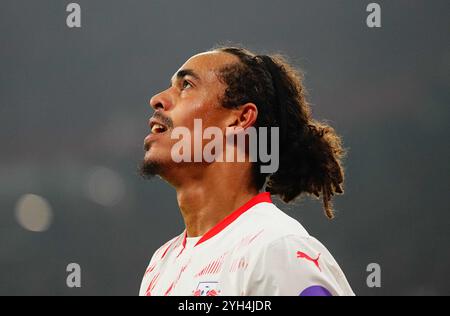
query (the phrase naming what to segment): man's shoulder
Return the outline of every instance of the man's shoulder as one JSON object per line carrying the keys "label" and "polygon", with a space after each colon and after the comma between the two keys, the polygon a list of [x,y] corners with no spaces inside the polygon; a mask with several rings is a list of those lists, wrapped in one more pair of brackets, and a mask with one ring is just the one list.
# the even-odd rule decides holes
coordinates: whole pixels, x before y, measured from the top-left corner
{"label": "man's shoulder", "polygon": [[282,240],[295,240],[308,243],[309,240],[313,239],[301,223],[281,210],[274,203],[260,203],[251,210],[237,222],[234,228],[230,233],[236,236],[241,236],[245,240],[251,241],[252,246],[247,249],[253,253],[257,253],[272,246]]}
{"label": "man's shoulder", "polygon": [[286,236],[295,235],[299,237],[310,237],[307,231],[299,221],[285,213],[274,204],[272,203],[260,203],[254,207],[254,210],[250,211],[246,217],[242,222],[242,226],[250,227],[254,230],[264,230],[267,241],[275,240]]}
{"label": "man's shoulder", "polygon": [[177,244],[182,243],[183,238],[184,236],[184,232],[174,237],[165,243],[157,249],[154,253],[153,257],[160,257],[161,260],[167,253],[170,249],[175,247]]}

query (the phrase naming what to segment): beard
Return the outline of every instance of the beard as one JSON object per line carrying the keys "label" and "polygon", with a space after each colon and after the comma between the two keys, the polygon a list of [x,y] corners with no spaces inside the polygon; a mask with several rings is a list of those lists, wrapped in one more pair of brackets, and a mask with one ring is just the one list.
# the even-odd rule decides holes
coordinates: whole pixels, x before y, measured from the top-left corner
{"label": "beard", "polygon": [[147,179],[151,179],[158,175],[162,169],[161,164],[156,161],[150,160],[152,161],[148,161],[144,160],[140,163],[139,170],[139,172],[142,178]]}

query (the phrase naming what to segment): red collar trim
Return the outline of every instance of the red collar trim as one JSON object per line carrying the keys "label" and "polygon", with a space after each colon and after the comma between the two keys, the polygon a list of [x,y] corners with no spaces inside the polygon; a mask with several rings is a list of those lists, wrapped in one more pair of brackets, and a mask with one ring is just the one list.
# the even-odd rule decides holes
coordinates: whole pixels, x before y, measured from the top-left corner
{"label": "red collar trim", "polygon": [[[264,192],[255,196],[243,205],[233,212],[212,228],[206,233],[202,237],[196,244],[194,247],[206,241],[216,235],[223,230],[237,219],[238,217],[251,208],[256,205],[263,202],[272,203],[271,197],[269,192]],[[185,239],[182,244],[185,245]],[[186,240],[186,233],[185,238]]]}

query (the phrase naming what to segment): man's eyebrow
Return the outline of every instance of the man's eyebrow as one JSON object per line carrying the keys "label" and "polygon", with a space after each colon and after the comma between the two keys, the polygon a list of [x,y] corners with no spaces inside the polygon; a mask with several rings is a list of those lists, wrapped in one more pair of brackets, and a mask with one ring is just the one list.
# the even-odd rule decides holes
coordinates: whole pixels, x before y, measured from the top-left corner
{"label": "man's eyebrow", "polygon": [[190,69],[182,69],[177,72],[171,80],[171,85],[175,80],[175,79],[179,80],[185,77],[186,76],[190,76],[197,80],[200,80],[200,77],[196,74],[194,70]]}

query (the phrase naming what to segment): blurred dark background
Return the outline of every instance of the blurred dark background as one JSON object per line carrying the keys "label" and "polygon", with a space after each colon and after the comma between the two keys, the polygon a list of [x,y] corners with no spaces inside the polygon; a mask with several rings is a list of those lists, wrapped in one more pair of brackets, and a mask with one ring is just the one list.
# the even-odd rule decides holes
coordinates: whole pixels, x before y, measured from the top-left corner
{"label": "blurred dark background", "polygon": [[[136,167],[143,157],[143,139],[148,133],[147,121],[151,114],[147,101],[154,93],[166,87],[170,77],[188,57],[223,42],[240,43],[261,53],[283,52],[306,73],[306,83],[315,118],[328,120],[343,137],[347,148],[345,195],[336,199],[337,219],[330,222],[323,215],[320,202],[306,198],[291,207],[277,203],[327,246],[340,264],[357,295],[450,295],[447,272],[450,267],[449,236],[450,207],[445,199],[449,194],[450,46],[450,4],[449,0],[417,1],[410,0],[378,1],[382,9],[382,27],[373,29],[366,27],[366,5],[372,1],[351,0],[341,1],[94,1],[80,0],[82,28],[66,27],[66,6],[71,1],[38,1],[2,0],[0,4],[0,295],[137,295],[143,273],[153,252],[161,245],[184,229],[173,190],[160,180],[148,181],[139,178]],[[72,290],[66,286],[66,265],[72,262],[80,264],[82,271],[82,288]],[[371,289],[366,286],[367,265],[373,262],[381,265],[381,288]]]}

